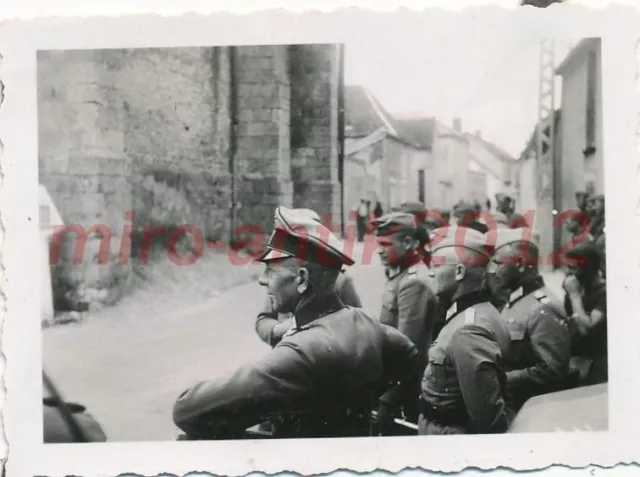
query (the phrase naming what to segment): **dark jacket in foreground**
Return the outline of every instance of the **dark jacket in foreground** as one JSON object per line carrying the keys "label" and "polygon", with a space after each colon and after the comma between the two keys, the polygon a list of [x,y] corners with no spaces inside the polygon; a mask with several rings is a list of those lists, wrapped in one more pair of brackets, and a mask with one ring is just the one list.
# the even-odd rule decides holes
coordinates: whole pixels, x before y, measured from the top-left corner
{"label": "dark jacket in foreground", "polygon": [[[381,324],[362,309],[345,307],[334,292],[314,299],[295,312],[296,321],[302,325],[286,334],[262,361],[242,367],[229,377],[200,383],[183,393],[175,404],[173,415],[175,424],[193,439],[210,439],[215,437],[223,427],[230,427],[237,436],[243,429],[274,416],[281,422],[281,437],[335,437],[352,435],[356,421],[366,422],[372,405],[376,403],[379,396],[394,383],[414,380],[417,368],[418,354],[414,345],[398,331]],[[393,390],[386,395],[386,399],[395,399]]]}

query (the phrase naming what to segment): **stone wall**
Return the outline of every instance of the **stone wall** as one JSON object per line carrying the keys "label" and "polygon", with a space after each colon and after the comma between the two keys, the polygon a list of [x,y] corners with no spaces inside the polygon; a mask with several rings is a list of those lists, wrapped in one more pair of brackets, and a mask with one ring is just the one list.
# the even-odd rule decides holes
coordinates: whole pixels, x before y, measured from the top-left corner
{"label": "stone wall", "polygon": [[38,52],[38,93],[39,169],[40,182],[46,187],[67,225],[76,225],[80,244],[76,249],[76,234],[68,234],[55,238],[52,250],[52,276],[55,304],[58,308],[78,307],[96,294],[105,302],[116,301],[125,287],[130,268],[128,263],[117,264],[121,247],[128,253],[125,212],[132,207],[131,178],[131,163],[125,154],[123,113],[115,80],[118,61],[117,53],[106,51],[42,52]]}
{"label": "stone wall", "polygon": [[[229,74],[228,63],[220,48],[170,48],[166,49],[139,49],[123,51],[116,81],[124,108],[125,152],[133,166],[133,207],[136,213],[135,232],[142,234],[145,227],[173,227],[186,224],[196,226],[207,240],[228,240],[231,196],[228,149],[230,132],[229,113]],[[158,239],[166,240],[166,234]]]}
{"label": "stone wall", "polygon": [[[74,240],[65,240],[60,266],[54,267],[58,290],[78,294],[85,286],[122,290],[132,260],[119,268],[115,262],[122,243],[125,259],[147,257],[151,243],[145,240],[145,231],[161,229],[152,243],[166,250],[169,233],[177,226],[189,225],[202,232],[201,239],[226,242],[255,237],[255,231],[271,232],[275,207],[281,205],[312,208],[322,215],[331,214],[334,224],[340,224],[340,186],[338,182],[337,105],[337,48],[331,45],[214,47],[45,52],[38,56],[40,182],[47,187],[66,224],[77,224],[86,229],[102,222],[113,236],[109,264],[90,267],[71,265]],[[101,242],[99,234],[88,241],[87,250],[95,260]],[[84,299],[79,295],[72,306]]]}
{"label": "stone wall", "polygon": [[237,120],[237,150],[234,161],[235,197],[237,205],[234,227],[239,239],[251,238],[240,232],[244,227],[254,228],[268,235],[273,227],[274,212],[278,205],[293,206],[293,189],[291,179],[290,128],[290,86],[287,68],[288,56],[287,46],[252,46],[235,48],[235,68]]}
{"label": "stone wall", "polygon": [[318,212],[322,218],[329,216],[335,231],[340,231],[341,215],[341,188],[338,178],[338,47],[334,45],[297,45],[289,47],[289,68],[291,80],[291,146],[293,190],[293,200],[297,207],[308,207]]}

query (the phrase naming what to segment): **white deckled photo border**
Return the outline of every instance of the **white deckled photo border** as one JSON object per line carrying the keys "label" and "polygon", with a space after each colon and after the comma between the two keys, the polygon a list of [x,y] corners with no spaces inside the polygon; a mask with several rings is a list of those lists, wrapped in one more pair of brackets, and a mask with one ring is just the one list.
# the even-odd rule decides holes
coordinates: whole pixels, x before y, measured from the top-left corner
{"label": "white deckled photo border", "polygon": [[[7,471],[10,476],[118,475],[124,473],[181,475],[203,470],[220,475],[243,475],[257,470],[268,474],[287,471],[308,475],[343,469],[365,472],[381,469],[396,472],[410,467],[451,473],[469,467],[488,469],[503,467],[521,470],[540,469],[556,463],[578,468],[593,464],[608,466],[636,461],[640,426],[637,398],[640,393],[640,323],[634,310],[640,309],[638,230],[640,163],[640,143],[635,143],[640,87],[634,83],[637,39],[640,35],[640,18],[636,10],[624,6],[597,10],[565,5],[542,10],[481,7],[455,12],[438,9],[378,13],[354,9],[323,13],[294,13],[275,11],[238,15],[227,13],[165,17],[150,15],[78,19],[44,19],[6,22],[0,29],[0,78],[4,85],[4,101],[0,109],[0,138],[3,144],[2,167],[3,180],[1,209],[4,238],[2,256],[5,278],[2,284],[7,311],[3,326],[2,345],[6,357],[4,429],[9,448]],[[502,435],[265,441],[166,442],[42,445],[42,363],[40,305],[33,285],[40,283],[38,251],[38,150],[36,72],[36,50],[65,49],[314,43],[343,43],[356,34],[362,42],[362,35],[427,34],[429,22],[460,15],[481,23],[506,16],[540,37],[602,37],[604,141],[607,230],[608,236],[608,314],[615,318],[609,321],[609,432],[595,433],[514,434]]]}

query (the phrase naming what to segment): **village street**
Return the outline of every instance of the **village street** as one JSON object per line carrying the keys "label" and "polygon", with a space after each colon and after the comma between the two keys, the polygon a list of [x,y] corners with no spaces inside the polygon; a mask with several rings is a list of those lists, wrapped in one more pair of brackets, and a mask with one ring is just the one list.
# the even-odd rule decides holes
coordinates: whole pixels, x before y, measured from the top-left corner
{"label": "village street", "polygon": [[[248,361],[258,359],[270,349],[260,341],[254,330],[254,319],[263,301],[264,292],[256,282],[235,287],[213,299],[200,303],[185,303],[182,311],[165,315],[143,316],[123,316],[108,320],[90,320],[83,323],[43,329],[43,354],[44,368],[55,381],[66,399],[84,404],[102,425],[111,441],[138,441],[171,440],[176,433],[171,416],[172,403],[185,388],[197,381],[221,375]],[[356,265],[349,269],[365,307],[375,312],[379,311],[384,283],[383,269],[374,253],[370,264],[362,264],[362,246],[355,246]],[[546,276],[548,284],[559,294],[560,277],[556,274]]]}

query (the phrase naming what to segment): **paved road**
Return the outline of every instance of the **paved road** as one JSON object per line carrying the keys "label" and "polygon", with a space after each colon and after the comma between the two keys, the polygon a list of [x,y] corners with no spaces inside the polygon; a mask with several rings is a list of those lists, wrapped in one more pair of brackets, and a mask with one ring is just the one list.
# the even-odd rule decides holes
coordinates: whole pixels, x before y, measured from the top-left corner
{"label": "paved road", "polygon": [[[171,407],[180,392],[194,382],[229,372],[242,363],[260,358],[270,348],[258,339],[254,331],[254,319],[261,305],[264,292],[258,284],[252,283],[232,289],[213,300],[198,304],[186,304],[183,311],[162,316],[124,316],[108,321],[95,321],[46,329],[43,336],[45,368],[56,382],[67,399],[83,403],[103,425],[111,441],[152,441],[173,439],[176,431],[171,420]],[[375,256],[363,265],[360,260],[350,270],[365,307],[374,311],[379,310],[384,283],[382,268]],[[362,247],[356,247],[356,256],[362,256]]]}

